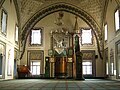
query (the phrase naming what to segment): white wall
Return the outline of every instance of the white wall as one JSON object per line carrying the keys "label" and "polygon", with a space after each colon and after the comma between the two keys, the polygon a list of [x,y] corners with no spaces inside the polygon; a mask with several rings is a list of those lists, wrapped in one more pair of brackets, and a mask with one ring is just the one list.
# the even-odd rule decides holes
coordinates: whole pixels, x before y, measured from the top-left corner
{"label": "white wall", "polygon": [[[5,37],[1,32],[1,23],[0,26],[0,41],[4,43],[5,43],[5,56],[4,54],[5,64],[2,66],[6,68],[5,69],[4,76],[2,76],[6,79],[13,79],[13,75],[14,69],[13,71],[14,61],[14,49],[18,49],[16,50],[20,49],[18,48],[18,44],[15,43],[15,38],[14,40],[15,36],[15,25],[18,24],[17,17],[14,4],[12,0],[12,3],[10,3],[10,0],[5,0],[5,1],[2,6],[2,8],[0,8],[0,15],[3,8],[7,13],[8,16],[7,21],[7,33]],[[7,74],[8,68],[8,61],[10,59],[11,74],[11,76],[8,76],[8,72]],[[0,18],[0,23],[1,21],[1,16]]]}
{"label": "white wall", "polygon": [[[109,75],[110,73],[110,55],[111,49],[113,49],[114,57],[114,70],[116,70],[116,65],[115,52],[116,52],[115,49],[115,44],[119,39],[120,41],[120,33],[116,33],[115,26],[115,22],[114,17],[115,19],[114,15],[115,11],[116,10],[118,6],[115,0],[110,0],[108,6],[106,16],[106,21],[108,25],[108,40],[106,44],[105,42],[105,48],[109,47],[108,48],[108,55],[109,69]],[[112,76],[110,76],[110,78],[115,79],[116,79],[116,75]]]}

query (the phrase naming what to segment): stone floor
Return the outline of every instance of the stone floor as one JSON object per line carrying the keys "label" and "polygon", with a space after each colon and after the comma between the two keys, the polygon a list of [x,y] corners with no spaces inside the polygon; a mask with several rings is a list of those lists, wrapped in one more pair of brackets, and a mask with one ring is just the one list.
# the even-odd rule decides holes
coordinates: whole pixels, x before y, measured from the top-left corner
{"label": "stone floor", "polygon": [[120,90],[120,81],[105,80],[97,79],[87,79],[84,81],[78,81],[74,80],[70,79],[72,80],[68,80],[52,79],[17,79],[15,80],[0,80],[0,90]]}

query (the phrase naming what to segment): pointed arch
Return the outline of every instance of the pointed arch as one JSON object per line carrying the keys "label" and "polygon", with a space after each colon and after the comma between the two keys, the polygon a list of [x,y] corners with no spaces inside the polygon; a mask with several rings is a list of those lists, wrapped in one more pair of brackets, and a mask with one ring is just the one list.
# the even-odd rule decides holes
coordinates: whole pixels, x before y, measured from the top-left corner
{"label": "pointed arch", "polygon": [[78,7],[67,3],[62,3],[63,2],[59,3],[56,3],[43,8],[33,15],[25,24],[22,28],[21,39],[21,43],[20,43],[22,48],[21,49],[22,52],[21,55],[20,59],[22,59],[22,57],[24,53],[26,44],[27,38],[31,29],[35,26],[36,23],[40,21],[40,20],[46,16],[51,14],[52,13],[59,11],[63,11],[71,13],[75,15],[76,15],[84,20],[92,29],[96,38],[98,48],[98,52],[99,52],[101,59],[102,57],[102,56],[100,52],[100,45],[101,33],[99,32],[100,30],[100,28],[96,21],[91,17],[93,16],[91,16],[86,12],[85,11]]}

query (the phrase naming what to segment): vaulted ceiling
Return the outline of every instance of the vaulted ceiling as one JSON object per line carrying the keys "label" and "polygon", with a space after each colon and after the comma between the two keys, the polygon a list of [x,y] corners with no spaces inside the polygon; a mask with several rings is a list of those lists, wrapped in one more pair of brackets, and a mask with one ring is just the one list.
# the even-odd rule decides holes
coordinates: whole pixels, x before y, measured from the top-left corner
{"label": "vaulted ceiling", "polygon": [[67,3],[71,5],[75,6],[85,11],[86,12],[95,20],[99,27],[101,27],[102,26],[104,13],[106,11],[104,11],[106,7],[106,1],[109,1],[107,0],[17,0],[17,1],[19,12],[20,19],[21,25],[22,28],[30,18],[36,13],[42,9],[51,6],[49,5],[53,5],[53,4],[62,2],[63,3]]}
{"label": "vaulted ceiling", "polygon": [[[109,0],[14,0],[14,1],[16,4],[17,9],[18,13],[18,17],[19,23],[21,30],[21,40],[24,45],[26,42],[27,38],[27,37],[31,28],[35,26],[35,24],[41,20],[43,18],[48,15],[57,11],[64,11],[72,13],[78,16],[84,20],[91,28],[95,29],[94,31],[96,38],[98,41],[98,48],[100,51],[100,45],[99,41],[101,40],[101,33],[104,20],[106,12],[107,5]],[[22,50],[26,49],[25,48],[25,45],[24,46]]]}

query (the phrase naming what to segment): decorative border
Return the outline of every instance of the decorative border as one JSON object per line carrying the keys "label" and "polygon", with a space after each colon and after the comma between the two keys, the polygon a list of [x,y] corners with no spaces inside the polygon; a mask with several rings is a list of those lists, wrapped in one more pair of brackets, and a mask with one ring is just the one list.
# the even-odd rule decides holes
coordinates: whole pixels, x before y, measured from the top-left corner
{"label": "decorative border", "polygon": [[5,0],[0,0],[0,8],[1,8]]}

